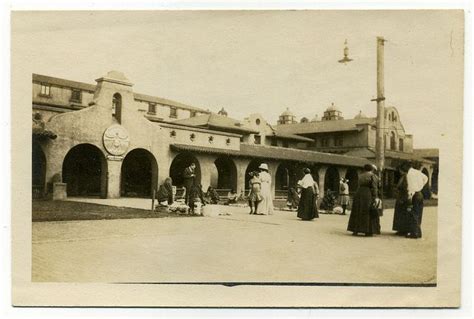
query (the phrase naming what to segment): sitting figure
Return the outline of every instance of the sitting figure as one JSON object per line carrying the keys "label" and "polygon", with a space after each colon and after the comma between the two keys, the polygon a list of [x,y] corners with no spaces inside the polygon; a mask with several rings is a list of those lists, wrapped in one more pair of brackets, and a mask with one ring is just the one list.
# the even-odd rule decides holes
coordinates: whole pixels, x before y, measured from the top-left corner
{"label": "sitting figure", "polygon": [[210,204],[218,204],[218,203],[220,199],[219,195],[215,189],[211,186],[209,186],[206,193],[206,197],[208,200]]}
{"label": "sitting figure", "polygon": [[226,205],[232,204],[236,204],[237,202],[238,196],[237,192],[233,189],[230,190],[227,196],[227,200]]}
{"label": "sitting figure", "polygon": [[336,196],[335,192],[334,192],[329,189],[328,189],[325,194],[322,200],[321,207],[322,209],[326,210],[327,213],[333,213],[333,208],[335,207],[336,203]]}
{"label": "sitting figure", "polygon": [[291,209],[297,209],[299,204],[300,199],[299,195],[297,191],[294,187],[290,187],[288,191],[287,204],[288,208]]}
{"label": "sitting figure", "polygon": [[173,204],[174,200],[173,188],[172,184],[172,180],[169,176],[168,178],[166,178],[164,182],[159,188],[157,194],[157,199],[160,206],[168,206]]}

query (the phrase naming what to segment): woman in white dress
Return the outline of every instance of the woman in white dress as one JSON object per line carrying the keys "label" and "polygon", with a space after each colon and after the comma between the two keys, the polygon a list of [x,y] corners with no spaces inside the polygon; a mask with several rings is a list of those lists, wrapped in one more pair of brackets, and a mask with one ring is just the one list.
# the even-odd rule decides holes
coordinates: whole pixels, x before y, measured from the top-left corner
{"label": "woman in white dress", "polygon": [[262,196],[262,201],[258,205],[256,214],[269,215],[273,214],[273,198],[271,192],[271,182],[272,178],[268,171],[268,164],[262,163],[259,167],[260,172],[259,177],[261,181],[261,191],[260,195]]}

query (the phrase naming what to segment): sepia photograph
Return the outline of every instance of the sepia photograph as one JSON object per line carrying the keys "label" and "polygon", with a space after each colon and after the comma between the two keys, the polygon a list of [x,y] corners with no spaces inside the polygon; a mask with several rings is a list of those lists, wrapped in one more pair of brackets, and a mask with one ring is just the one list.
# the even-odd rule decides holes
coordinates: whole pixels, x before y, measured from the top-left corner
{"label": "sepia photograph", "polygon": [[[15,11],[11,18],[12,99],[14,142],[23,159],[11,168],[22,175],[21,217],[14,217],[13,243],[24,247],[13,266],[21,264],[23,274],[13,288],[20,292],[19,305],[93,305],[90,298],[69,303],[58,297],[45,304],[35,289],[52,289],[56,295],[67,294],[57,287],[98,285],[106,289],[216,289],[239,290],[242,301],[215,298],[212,303],[193,300],[192,305],[269,307],[304,306],[459,306],[460,275],[464,37],[464,14],[462,10],[337,10],[171,11]],[[400,294],[401,298],[381,298],[379,302],[353,291],[335,303],[296,295],[276,305],[258,294],[245,296],[247,289],[320,289],[383,289]],[[444,297],[427,297],[426,302],[407,296],[440,293],[446,281],[452,286]],[[186,306],[176,301],[144,302],[148,306]],[[131,306],[141,303],[114,300],[98,304]]]}

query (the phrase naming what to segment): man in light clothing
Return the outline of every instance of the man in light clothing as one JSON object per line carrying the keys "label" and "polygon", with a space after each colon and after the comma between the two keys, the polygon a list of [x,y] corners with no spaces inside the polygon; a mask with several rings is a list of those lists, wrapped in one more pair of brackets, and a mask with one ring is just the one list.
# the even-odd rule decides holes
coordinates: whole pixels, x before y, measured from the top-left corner
{"label": "man in light clothing", "polygon": [[405,236],[408,238],[422,238],[421,224],[423,212],[423,195],[421,191],[428,181],[428,177],[420,171],[416,169],[412,168],[410,163],[407,163],[403,168],[407,173],[406,177],[407,181],[408,197],[408,213],[410,222],[409,233]]}

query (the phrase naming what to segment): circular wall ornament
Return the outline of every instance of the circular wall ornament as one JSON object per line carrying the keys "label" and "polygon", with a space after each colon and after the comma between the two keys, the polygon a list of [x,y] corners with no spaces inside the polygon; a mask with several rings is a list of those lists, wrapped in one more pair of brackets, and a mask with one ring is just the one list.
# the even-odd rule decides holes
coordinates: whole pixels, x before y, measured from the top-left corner
{"label": "circular wall ornament", "polygon": [[103,143],[105,148],[110,154],[118,156],[125,154],[128,149],[130,141],[128,132],[122,125],[114,124],[105,130],[103,137]]}

